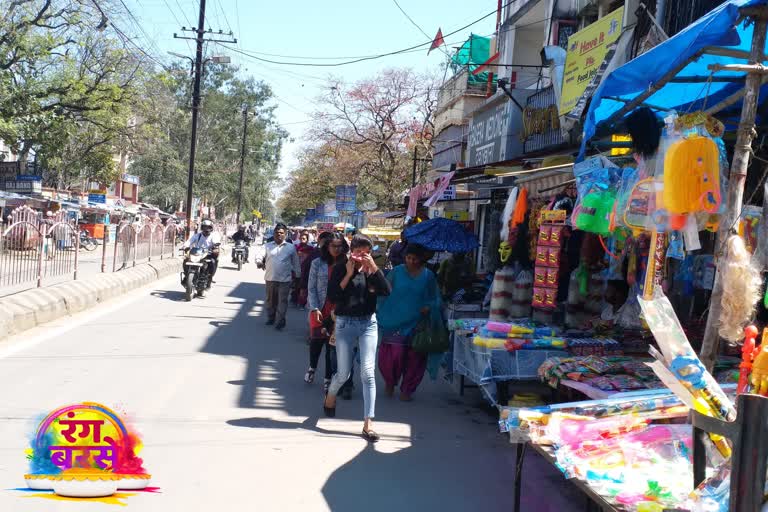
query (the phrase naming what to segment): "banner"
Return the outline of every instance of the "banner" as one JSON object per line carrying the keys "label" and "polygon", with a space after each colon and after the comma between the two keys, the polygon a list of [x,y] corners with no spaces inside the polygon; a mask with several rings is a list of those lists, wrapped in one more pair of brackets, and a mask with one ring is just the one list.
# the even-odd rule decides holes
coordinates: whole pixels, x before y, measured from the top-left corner
{"label": "banner", "polygon": [[341,185],[336,187],[336,211],[341,212],[352,212],[356,210],[356,185]]}
{"label": "banner", "polygon": [[598,71],[604,60],[609,47],[620,37],[625,7],[621,7],[580,31],[576,33],[568,39],[568,46],[559,111],[562,116],[573,109]]}

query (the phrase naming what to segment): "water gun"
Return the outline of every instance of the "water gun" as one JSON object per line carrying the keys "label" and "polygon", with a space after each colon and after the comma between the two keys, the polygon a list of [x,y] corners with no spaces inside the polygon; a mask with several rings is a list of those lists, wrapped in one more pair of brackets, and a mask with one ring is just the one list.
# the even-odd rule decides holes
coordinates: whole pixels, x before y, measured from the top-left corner
{"label": "water gun", "polygon": [[754,359],[752,365],[752,372],[750,377],[750,381],[752,385],[752,391],[763,396],[768,396],[768,329],[764,329],[762,338],[762,342],[759,348],[754,351]]}
{"label": "water gun", "polygon": [[[742,360],[739,366],[739,377],[737,389],[738,394],[746,393],[749,385],[749,378],[752,368],[752,362],[756,355],[755,344],[755,340],[759,330],[754,326],[751,325],[745,328],[745,340],[742,349]],[[764,341],[768,330],[764,330],[763,335]]]}

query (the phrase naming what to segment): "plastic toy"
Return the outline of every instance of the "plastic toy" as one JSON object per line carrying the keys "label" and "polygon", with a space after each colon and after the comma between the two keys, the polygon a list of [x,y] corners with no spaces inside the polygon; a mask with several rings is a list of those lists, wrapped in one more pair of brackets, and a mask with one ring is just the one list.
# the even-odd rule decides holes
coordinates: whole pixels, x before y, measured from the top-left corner
{"label": "plastic toy", "polygon": [[580,230],[606,236],[610,235],[611,231],[611,216],[616,198],[616,193],[613,189],[603,191],[593,191],[584,196],[578,208],[574,213],[575,223],[575,227]]}
{"label": "plastic toy", "polygon": [[717,146],[711,138],[697,135],[679,140],[670,145],[665,155],[664,162],[663,189],[663,206],[670,214],[670,227],[677,230],[684,228],[687,214],[703,211],[713,213],[717,211],[721,202],[719,172],[719,154]]}
{"label": "plastic toy", "polygon": [[[742,348],[742,361],[739,366],[740,369],[737,389],[737,393],[741,394],[747,392],[747,387],[749,383],[749,377],[752,367],[752,362],[755,355],[755,342],[758,332],[757,327],[749,325],[745,330],[745,337],[744,344]],[[768,331],[764,331],[763,337],[764,339]]]}
{"label": "plastic toy", "polygon": [[752,386],[752,391],[763,396],[768,396],[768,330],[764,330],[760,347],[755,356],[752,365],[752,372],[750,377],[750,381]]}

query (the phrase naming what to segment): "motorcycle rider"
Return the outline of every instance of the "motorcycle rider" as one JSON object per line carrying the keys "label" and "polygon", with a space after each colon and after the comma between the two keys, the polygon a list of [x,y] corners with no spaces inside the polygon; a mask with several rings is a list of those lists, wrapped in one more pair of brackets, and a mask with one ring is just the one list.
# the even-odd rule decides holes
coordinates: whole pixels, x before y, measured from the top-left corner
{"label": "motorcycle rider", "polygon": [[[245,260],[247,263],[249,256],[249,244],[254,240],[248,233],[244,224],[239,224],[236,232],[231,237],[234,243],[241,240],[246,243],[245,250]],[[231,254],[232,258],[232,263],[236,263],[235,256],[235,250],[233,246]]]}
{"label": "motorcycle rider", "polygon": [[[218,246],[220,243],[218,233],[214,233],[214,227],[211,220],[205,219],[201,223],[199,232],[193,234],[183,245],[185,255],[192,248],[201,248],[211,252],[212,260],[212,268],[210,272],[211,279],[208,286],[210,289],[210,282],[212,282],[218,267],[218,262],[219,250]],[[186,264],[184,270],[186,275]]]}

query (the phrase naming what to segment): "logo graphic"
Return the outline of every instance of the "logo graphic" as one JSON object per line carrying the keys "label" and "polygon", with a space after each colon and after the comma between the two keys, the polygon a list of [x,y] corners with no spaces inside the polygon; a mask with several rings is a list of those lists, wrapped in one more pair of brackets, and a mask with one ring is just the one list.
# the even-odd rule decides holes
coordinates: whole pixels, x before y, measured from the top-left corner
{"label": "logo graphic", "polygon": [[141,440],[137,433],[129,428],[116,412],[98,403],[84,402],[59,408],[47,415],[39,424],[27,450],[29,473],[24,476],[29,490],[53,491],[52,495],[38,494],[39,497],[96,498],[113,497],[107,503],[124,504],[114,499],[130,496],[133,494],[116,494],[118,490],[134,490],[157,491],[149,486],[152,476],[144,469],[142,459],[137,456],[142,447]]}

